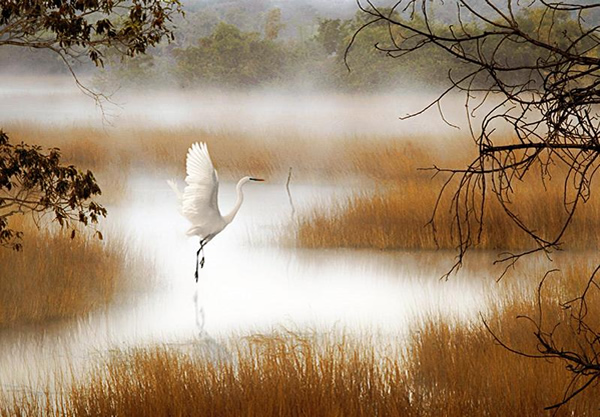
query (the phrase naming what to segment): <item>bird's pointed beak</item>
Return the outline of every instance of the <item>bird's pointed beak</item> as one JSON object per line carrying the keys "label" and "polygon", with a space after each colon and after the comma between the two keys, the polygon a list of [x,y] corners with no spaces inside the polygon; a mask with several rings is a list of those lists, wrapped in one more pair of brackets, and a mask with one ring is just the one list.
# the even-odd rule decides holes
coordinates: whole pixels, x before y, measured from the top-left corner
{"label": "bird's pointed beak", "polygon": [[249,179],[253,181],[257,181],[261,182],[265,181],[264,179],[256,178],[251,178]]}

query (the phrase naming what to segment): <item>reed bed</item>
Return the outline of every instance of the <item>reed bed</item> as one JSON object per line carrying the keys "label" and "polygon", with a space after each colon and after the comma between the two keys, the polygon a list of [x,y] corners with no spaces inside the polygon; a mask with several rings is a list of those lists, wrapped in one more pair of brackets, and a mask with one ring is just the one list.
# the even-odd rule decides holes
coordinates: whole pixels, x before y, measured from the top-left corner
{"label": "reed bed", "polygon": [[[316,334],[294,334],[289,332],[233,338],[217,347],[219,354],[206,355],[207,349],[185,350],[170,345],[113,352],[85,378],[57,388],[53,394],[6,397],[0,408],[0,415],[99,416],[192,416],[369,416],[549,416],[553,413],[543,409],[562,399],[571,375],[558,360],[536,360],[516,355],[499,346],[480,321],[462,322],[430,314],[417,323],[407,339],[397,340],[387,336],[351,335],[347,333]],[[524,286],[505,288],[504,297],[493,299],[490,309],[483,317],[502,342],[529,353],[537,352],[532,326],[516,317],[524,314],[536,318],[538,307]],[[591,270],[582,263],[554,276],[543,289],[544,326],[551,329],[557,321],[562,324],[554,329],[558,341],[574,351],[581,349],[583,340],[572,330],[569,313],[558,305],[580,291]],[[558,410],[557,416],[595,416],[600,405],[595,385]],[[594,298],[589,325],[597,325],[600,304]]]}
{"label": "reed bed", "polygon": [[[260,132],[237,133],[186,128],[169,129],[68,127],[25,124],[13,124],[6,129],[15,141],[24,140],[44,146],[56,146],[62,149],[66,162],[94,170],[106,195],[99,201],[116,204],[127,192],[127,175],[137,170],[144,175],[150,172],[166,177],[184,177],[184,157],[190,144],[196,141],[207,141],[214,162],[222,179],[235,180],[244,175],[262,177],[273,183],[285,184],[289,169],[293,167],[293,182],[349,183],[361,190],[343,201],[326,201],[309,213],[303,213],[284,239],[302,247],[313,248],[442,249],[456,249],[458,242],[451,226],[452,219],[449,214],[449,194],[442,202],[437,220],[438,234],[434,237],[427,225],[444,178],[432,178],[432,172],[418,169],[434,166],[464,167],[474,155],[472,143],[464,137],[417,137],[409,136],[387,137],[348,137],[338,136],[304,137],[296,133],[283,132],[278,136],[261,136]],[[562,195],[562,183],[557,177],[545,185],[534,178],[516,185],[517,193],[513,207],[529,227],[549,239],[555,235],[566,218]],[[513,224],[493,199],[489,197],[486,209],[484,233],[475,246],[481,249],[517,250],[531,248],[531,243],[524,232]],[[592,199],[580,209],[564,241],[564,248],[585,249],[599,246],[600,236],[594,232],[600,225],[600,196],[592,195]]]}
{"label": "reed bed", "polygon": [[17,221],[17,228],[24,231],[22,251],[18,252],[0,248],[0,329],[26,324],[38,324],[50,321],[80,316],[106,305],[112,301],[117,293],[130,285],[133,279],[131,271],[147,272],[148,268],[146,263],[142,264],[139,256],[133,256],[123,239],[110,235],[106,241],[101,241],[87,233],[79,234],[73,239],[66,233],[59,230],[43,229],[39,230],[25,221]]}
{"label": "reed bed", "polygon": [[410,136],[387,137],[337,136],[328,135],[307,137],[297,133],[282,132],[278,135],[271,133],[264,135],[260,132],[236,133],[225,131],[209,131],[192,128],[106,128],[52,126],[29,124],[12,124],[4,128],[14,141],[25,141],[45,147],[60,147],[66,161],[96,172],[121,172],[133,169],[160,171],[171,175],[184,176],[184,160],[187,150],[192,143],[202,141],[207,143],[214,163],[223,179],[237,179],[241,176],[250,175],[267,178],[274,182],[285,182],[289,170],[292,166],[295,180],[324,182],[368,179],[387,182],[414,176],[425,177],[429,175],[417,172],[416,167],[432,166],[431,156],[439,156],[438,160],[446,161],[449,153],[455,156],[468,154],[466,141],[453,138],[426,138],[436,151],[416,145],[423,142],[423,138]]}
{"label": "reed bed", "polygon": [[[463,325],[452,323],[442,317],[430,317],[424,320],[410,338],[406,363],[412,395],[419,400],[419,410],[444,410],[438,415],[451,416],[513,416],[517,415],[538,416],[548,415],[569,416],[591,416],[597,414],[600,403],[597,384],[557,410],[543,410],[562,401],[573,374],[567,371],[565,363],[555,359],[534,359],[511,353],[494,341],[492,335],[480,322]],[[563,273],[552,275],[542,290],[542,326],[545,331],[553,331],[556,345],[580,353],[591,348],[585,334],[576,332],[577,324],[560,304],[579,295],[594,268],[583,264],[566,267]],[[509,347],[524,353],[535,355],[539,354],[534,333],[537,329],[524,316],[538,321],[540,309],[534,293],[506,288],[502,296],[483,317],[495,336]],[[598,326],[598,293],[589,297],[594,306],[588,317],[588,324]],[[419,415],[437,415],[432,411]]]}
{"label": "reed bed", "polygon": [[[294,232],[286,239],[298,246],[312,248],[374,248],[383,250],[406,249],[452,249],[458,247],[458,237],[452,225],[454,219],[448,205],[449,195],[443,200],[435,219],[436,233],[430,223],[440,188],[423,181],[402,181],[393,186],[369,192],[356,192],[343,200],[324,202],[301,216],[296,222]],[[522,192],[511,207],[530,228],[550,241],[556,236],[567,218],[558,185],[548,190],[533,189]],[[483,232],[479,240],[474,239],[475,248],[489,250],[522,250],[534,247],[534,241],[508,217],[494,197],[489,197],[485,212]],[[580,207],[562,240],[563,248],[571,250],[585,250],[600,246],[600,236],[596,232],[600,227],[600,195]]]}

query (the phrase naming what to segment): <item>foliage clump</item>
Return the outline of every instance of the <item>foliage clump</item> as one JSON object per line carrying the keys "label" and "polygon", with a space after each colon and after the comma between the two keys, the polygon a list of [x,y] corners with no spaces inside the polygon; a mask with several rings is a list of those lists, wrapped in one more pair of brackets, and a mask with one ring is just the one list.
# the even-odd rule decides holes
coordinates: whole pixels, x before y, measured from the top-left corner
{"label": "foliage clump", "polygon": [[6,133],[0,130],[0,245],[9,246],[20,251],[22,232],[9,227],[9,219],[12,215],[31,213],[37,222],[49,212],[60,225],[73,227],[77,223],[85,225],[98,223],[99,217],[106,217],[106,209],[91,199],[102,193],[93,174],[89,171],[83,172],[71,165],[62,165],[60,151],[55,148],[44,154],[41,147],[22,143],[12,146]]}

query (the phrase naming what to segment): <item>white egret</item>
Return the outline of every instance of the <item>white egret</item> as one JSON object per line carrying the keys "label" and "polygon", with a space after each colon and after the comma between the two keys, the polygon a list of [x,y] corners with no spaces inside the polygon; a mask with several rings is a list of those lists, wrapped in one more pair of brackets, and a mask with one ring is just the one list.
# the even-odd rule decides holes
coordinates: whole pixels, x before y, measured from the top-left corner
{"label": "white egret", "polygon": [[190,236],[198,236],[200,240],[200,247],[197,253],[197,258],[195,275],[196,283],[198,279],[198,263],[200,252],[203,254],[200,264],[201,269],[204,265],[204,246],[233,221],[243,202],[242,186],[250,181],[263,181],[265,180],[247,176],[240,179],[236,186],[237,200],[231,212],[225,216],[221,215],[218,205],[218,191],[219,183],[217,173],[210,158],[206,143],[194,143],[187,152],[186,165],[186,176],[185,180],[187,184],[182,194],[176,183],[170,180],[167,181],[176,194],[180,202],[182,215],[192,224],[186,234]]}

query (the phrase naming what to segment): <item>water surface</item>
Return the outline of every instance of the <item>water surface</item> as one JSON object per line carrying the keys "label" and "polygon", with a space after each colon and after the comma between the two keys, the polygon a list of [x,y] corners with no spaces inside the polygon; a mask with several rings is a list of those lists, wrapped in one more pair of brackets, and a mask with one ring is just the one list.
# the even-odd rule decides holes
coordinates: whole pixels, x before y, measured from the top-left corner
{"label": "water surface", "polygon": [[[176,198],[162,178],[139,177],[133,180],[127,205],[110,209],[110,222],[128,237],[133,252],[141,250],[156,269],[148,290],[121,294],[118,303],[79,319],[60,324],[6,332],[0,342],[0,383],[6,387],[31,386],[32,381],[76,371],[111,349],[158,343],[191,344],[243,334],[266,333],[276,330],[365,332],[396,335],[407,334],[415,320],[430,313],[454,316],[460,319],[472,317],[485,306],[488,283],[478,272],[464,273],[446,282],[439,279],[452,262],[452,255],[446,252],[392,252],[365,250],[304,250],[281,245],[281,234],[291,226],[291,209],[284,184],[250,183],[245,186],[245,201],[235,221],[206,247],[206,264],[197,284],[193,276],[198,240],[184,236],[188,223],[179,215]],[[292,194],[300,211],[323,199],[347,194],[352,190],[328,186],[292,185]],[[225,212],[233,205],[235,184],[221,184],[221,208]]]}

